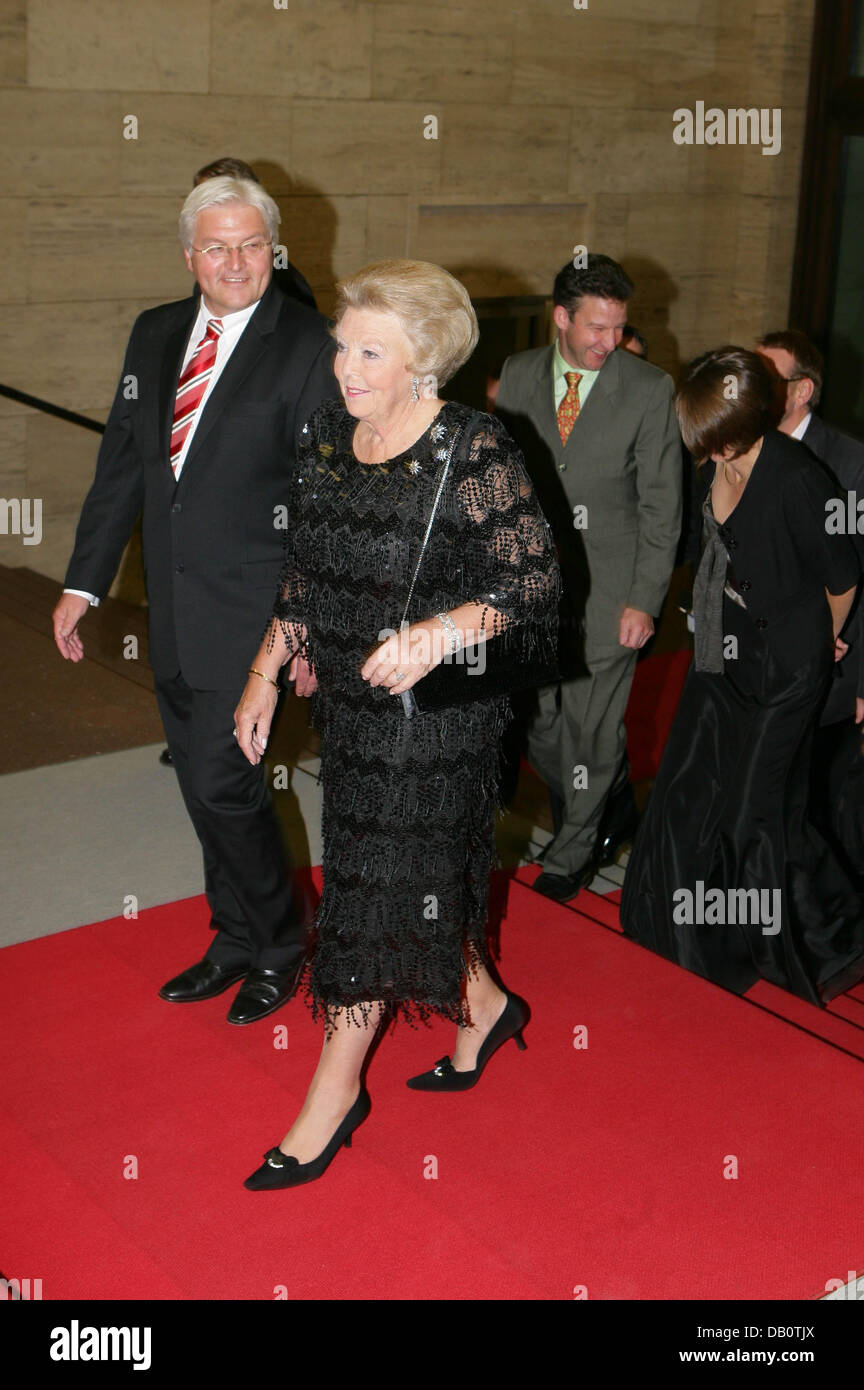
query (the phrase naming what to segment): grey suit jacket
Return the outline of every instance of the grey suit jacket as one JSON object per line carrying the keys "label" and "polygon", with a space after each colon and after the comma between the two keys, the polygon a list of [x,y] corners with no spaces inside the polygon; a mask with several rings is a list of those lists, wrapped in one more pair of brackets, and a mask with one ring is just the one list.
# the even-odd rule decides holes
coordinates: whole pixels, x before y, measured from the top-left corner
{"label": "grey suit jacket", "polygon": [[565,445],[561,444],[554,403],[553,374],[554,346],[518,353],[505,361],[495,408],[521,448],[542,505],[558,541],[564,582],[572,620],[584,627],[586,659],[619,652],[618,623],[624,606],[658,615],[668,587],[681,526],[682,461],[680,437],[673,407],[673,384],[667,373],[622,349],[608,356]]}

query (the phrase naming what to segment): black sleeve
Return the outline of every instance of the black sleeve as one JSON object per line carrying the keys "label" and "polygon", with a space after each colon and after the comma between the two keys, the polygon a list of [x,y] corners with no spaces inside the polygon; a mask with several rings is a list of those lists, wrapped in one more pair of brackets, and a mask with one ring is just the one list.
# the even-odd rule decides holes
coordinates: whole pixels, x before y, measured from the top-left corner
{"label": "black sleeve", "polygon": [[82,590],[102,599],[107,594],[143,503],[144,485],[143,461],[134,438],[132,415],[142,383],[134,370],[135,355],[133,350],[138,326],[137,321],[130,337],[119,382],[98,453],[94,479],[83,504],[72,554],[63,587]]}
{"label": "black sleeve", "polygon": [[833,527],[831,521],[831,504],[836,492],[824,470],[817,463],[808,461],[790,479],[784,492],[786,521],[796,547],[803,572],[814,574],[833,596],[844,593],[857,584],[860,576],[860,566],[854,542],[844,531]]}
{"label": "black sleeve", "polygon": [[469,599],[485,606],[483,625],[494,634],[512,626],[529,623],[549,627],[550,642],[557,628],[557,609],[560,587],[559,569],[551,533],[525,469],[522,454],[502,423],[491,415],[479,414],[468,428],[462,455],[463,463],[456,488],[456,499],[462,522],[466,570],[475,588]]}
{"label": "black sleeve", "polygon": [[287,522],[284,539],[283,565],[279,576],[271,621],[268,627],[268,648],[272,650],[278,629],[281,633],[285,646],[291,653],[302,650],[311,664],[313,660],[308,643],[307,615],[309,591],[309,576],[298,561],[295,546],[296,531],[300,520],[304,488],[312,485],[319,460],[318,446],[328,435],[333,408],[328,402],[322,402],[312,413],[306,422],[299,428],[295,468],[289,480],[286,497]]}

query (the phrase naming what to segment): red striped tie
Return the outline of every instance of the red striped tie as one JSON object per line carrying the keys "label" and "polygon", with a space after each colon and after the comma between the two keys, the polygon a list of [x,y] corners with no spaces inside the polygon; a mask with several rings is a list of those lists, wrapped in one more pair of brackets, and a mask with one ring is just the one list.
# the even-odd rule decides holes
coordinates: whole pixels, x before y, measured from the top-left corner
{"label": "red striped tie", "polygon": [[218,339],[224,329],[220,319],[210,319],[207,323],[205,336],[198,345],[179,381],[175,402],[170,447],[170,462],[175,474],[181,453],[211,376],[216,357]]}

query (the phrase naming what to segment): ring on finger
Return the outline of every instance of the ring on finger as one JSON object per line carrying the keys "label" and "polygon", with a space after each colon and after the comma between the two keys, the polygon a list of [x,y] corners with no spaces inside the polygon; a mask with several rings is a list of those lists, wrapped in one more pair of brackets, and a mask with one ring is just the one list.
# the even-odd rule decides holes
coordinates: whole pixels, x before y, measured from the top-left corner
{"label": "ring on finger", "polygon": [[398,682],[404,679],[406,674],[404,671],[395,671],[394,673],[396,681]]}

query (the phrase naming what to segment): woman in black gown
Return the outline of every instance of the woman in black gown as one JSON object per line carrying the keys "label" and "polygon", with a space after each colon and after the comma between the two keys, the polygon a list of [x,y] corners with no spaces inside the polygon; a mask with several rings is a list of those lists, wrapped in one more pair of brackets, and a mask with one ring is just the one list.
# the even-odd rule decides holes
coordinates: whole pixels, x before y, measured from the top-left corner
{"label": "woman in black gown", "polygon": [[772,380],[759,355],[732,347],[709,352],[689,365],[675,400],[684,443],[701,465],[694,496],[701,518],[702,553],[694,586],[695,657],[626,873],[620,918],[626,936],[739,994],[761,977],[815,1003],[825,1003],[864,975],[864,903],[820,836],[808,822],[809,757],[813,733],[859,575],[858,560],[849,538],[826,530],[826,503],[833,493],[827,477],[803,445],[773,430]]}
{"label": "woman in black gown", "polygon": [[[436,389],[466,361],[478,339],[475,315],[465,288],[439,266],[396,260],[368,267],[340,286],[334,369],[344,402],[324,402],[304,427],[288,507],[290,535],[274,621],[256,660],[236,717],[238,743],[253,763],[263,755],[283,663],[306,685],[298,651],[310,662],[317,685],[315,720],[321,735],[323,886],[314,956],[305,989],[326,1030],[321,1059],[297,1121],[245,1186],[256,1189],[292,1186],[318,1177],[370,1108],[360,1072],[376,1027],[386,1013],[414,1021],[440,1015],[458,1025],[455,1053],[407,1084],[423,1090],[454,1091],[472,1087],[495,1048],[520,1033],[528,1015],[524,1001],[499,989],[487,968],[486,918],[501,735],[510,712],[506,695],[428,711],[407,716],[404,696],[448,654],[489,638],[525,660],[556,643],[559,576],[551,536],[512,439],[494,417],[439,399]],[[399,631],[436,494],[447,475],[412,594],[407,635]]]}

